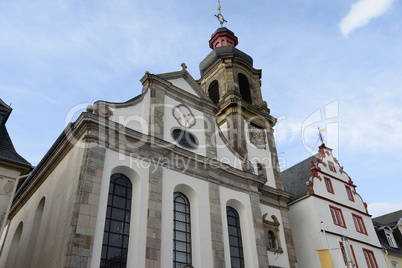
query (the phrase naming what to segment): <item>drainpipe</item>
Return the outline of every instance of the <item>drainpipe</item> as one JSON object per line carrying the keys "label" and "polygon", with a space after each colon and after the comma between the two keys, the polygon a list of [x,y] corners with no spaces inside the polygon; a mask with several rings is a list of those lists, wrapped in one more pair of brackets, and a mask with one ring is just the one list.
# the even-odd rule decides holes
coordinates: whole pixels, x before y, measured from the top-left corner
{"label": "drainpipe", "polygon": [[[12,193],[10,199],[6,213],[0,230],[0,235],[3,236],[3,234],[10,212],[14,197],[16,193],[17,187],[20,180],[26,178],[30,176],[32,172],[30,172],[30,173],[26,175],[20,176],[16,178]],[[8,227],[3,239],[0,250],[0,257],[1,255],[3,248],[8,232]]]}

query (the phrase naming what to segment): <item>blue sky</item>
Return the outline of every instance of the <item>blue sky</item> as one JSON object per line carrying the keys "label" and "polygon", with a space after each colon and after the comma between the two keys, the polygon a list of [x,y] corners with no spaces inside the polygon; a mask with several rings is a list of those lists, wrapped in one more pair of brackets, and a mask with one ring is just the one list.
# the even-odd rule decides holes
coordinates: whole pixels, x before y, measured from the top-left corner
{"label": "blue sky", "polygon": [[[222,12],[228,22],[225,26],[232,30],[239,39],[238,48],[254,58],[254,67],[263,70],[262,91],[273,115],[279,119],[275,132],[282,168],[289,167],[308,157],[314,150],[317,139],[317,127],[326,128],[326,144],[334,149],[340,163],[358,186],[357,191],[369,205],[370,213],[377,215],[402,209],[400,152],[402,148],[402,13],[401,1],[395,0],[323,0],[257,0],[253,1],[221,0]],[[146,1],[131,0],[113,1],[34,0],[1,0],[0,5],[0,97],[14,109],[7,126],[17,151],[34,165],[38,163],[71,118],[69,112],[99,100],[122,102],[140,94],[142,86],[139,80],[147,70],[155,74],[180,70],[182,61],[186,63],[189,71],[195,79],[200,78],[198,64],[210,51],[208,40],[219,24],[215,17],[217,1],[154,0]]]}

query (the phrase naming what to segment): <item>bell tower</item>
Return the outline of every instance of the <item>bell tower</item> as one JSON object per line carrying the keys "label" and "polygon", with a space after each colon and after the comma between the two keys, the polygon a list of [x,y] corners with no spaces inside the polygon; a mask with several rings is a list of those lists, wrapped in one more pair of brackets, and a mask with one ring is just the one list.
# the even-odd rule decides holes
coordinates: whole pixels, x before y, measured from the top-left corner
{"label": "bell tower", "polygon": [[250,137],[246,132],[253,128],[272,135],[272,128],[276,122],[276,118],[272,117],[266,103],[262,98],[261,89],[261,80],[262,70],[253,68],[253,59],[247,54],[236,48],[238,40],[234,33],[225,27],[219,27],[212,35],[209,41],[209,45],[212,51],[199,65],[201,76],[198,82],[202,88],[211,99],[217,106],[217,113],[218,123],[222,130],[226,133],[226,137],[229,143],[240,155],[244,156],[248,154],[247,142]]}

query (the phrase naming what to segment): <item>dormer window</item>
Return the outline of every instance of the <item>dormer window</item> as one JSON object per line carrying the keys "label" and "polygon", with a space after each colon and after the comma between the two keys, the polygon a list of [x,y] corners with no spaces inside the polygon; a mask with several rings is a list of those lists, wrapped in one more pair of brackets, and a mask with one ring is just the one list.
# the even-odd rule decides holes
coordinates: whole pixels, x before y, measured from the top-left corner
{"label": "dormer window", "polygon": [[385,228],[384,231],[386,237],[389,245],[394,248],[398,248],[397,244],[396,243],[395,238],[394,238],[392,230],[391,230],[387,228]]}

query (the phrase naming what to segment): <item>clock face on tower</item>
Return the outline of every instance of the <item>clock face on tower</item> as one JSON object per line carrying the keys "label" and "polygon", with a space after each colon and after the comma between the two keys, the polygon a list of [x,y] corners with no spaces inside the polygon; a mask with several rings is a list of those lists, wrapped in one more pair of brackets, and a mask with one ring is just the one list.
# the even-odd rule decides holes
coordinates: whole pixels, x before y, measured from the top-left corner
{"label": "clock face on tower", "polygon": [[190,128],[195,125],[196,121],[195,117],[191,111],[190,108],[183,104],[180,104],[174,107],[172,112],[173,114],[173,116],[182,127],[186,128]]}

